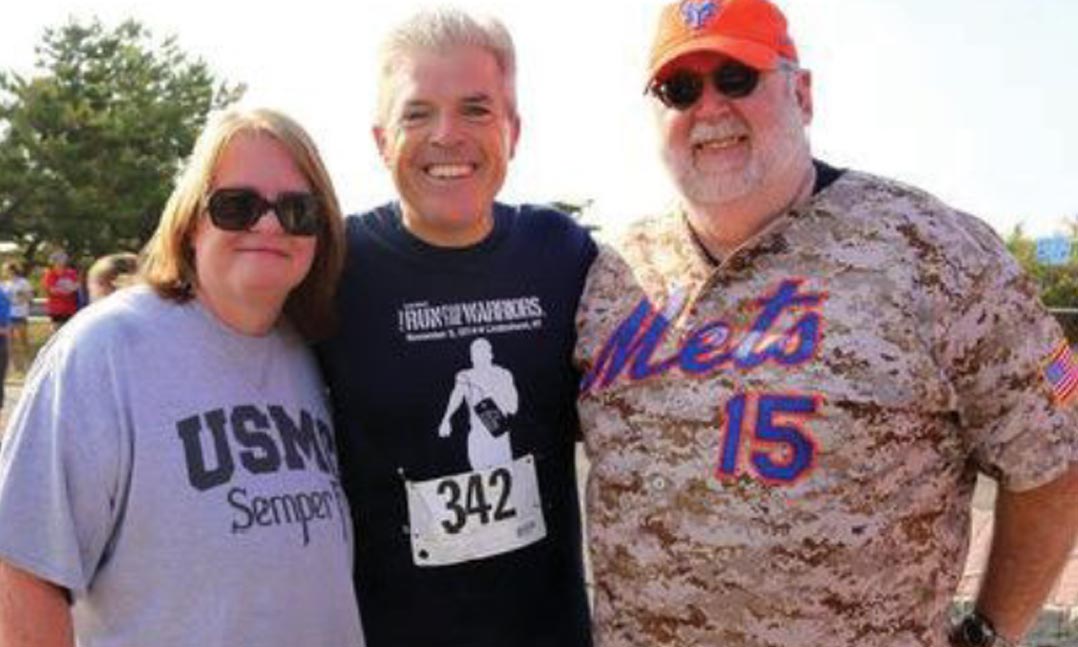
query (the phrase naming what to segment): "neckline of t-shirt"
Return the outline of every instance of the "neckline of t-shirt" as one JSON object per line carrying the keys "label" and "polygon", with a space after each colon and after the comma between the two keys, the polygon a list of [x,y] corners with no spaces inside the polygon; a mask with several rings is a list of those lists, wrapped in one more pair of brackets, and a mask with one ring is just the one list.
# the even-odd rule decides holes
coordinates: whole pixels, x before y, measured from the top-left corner
{"label": "neckline of t-shirt", "polygon": [[489,256],[498,248],[509,232],[511,222],[518,208],[495,202],[492,207],[493,226],[490,232],[481,240],[474,244],[463,247],[444,247],[433,245],[423,240],[405,228],[399,201],[395,201],[387,205],[387,211],[383,220],[388,225],[386,229],[392,243],[401,249],[427,259],[448,261]]}
{"label": "neckline of t-shirt", "polygon": [[202,330],[220,341],[223,345],[222,350],[229,354],[255,354],[268,352],[268,348],[274,345],[275,341],[281,338],[283,323],[283,319],[279,319],[277,323],[264,335],[250,335],[242,333],[230,327],[218,318],[196,297],[191,299],[182,305],[184,309]]}

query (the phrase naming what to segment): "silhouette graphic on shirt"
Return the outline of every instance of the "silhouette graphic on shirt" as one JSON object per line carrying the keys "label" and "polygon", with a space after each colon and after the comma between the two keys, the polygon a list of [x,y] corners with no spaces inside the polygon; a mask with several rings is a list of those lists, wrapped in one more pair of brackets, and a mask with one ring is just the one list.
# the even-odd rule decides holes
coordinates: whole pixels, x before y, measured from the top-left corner
{"label": "silhouette graphic on shirt", "polygon": [[439,436],[446,438],[452,434],[451,417],[465,403],[468,410],[468,458],[473,471],[512,462],[508,417],[518,411],[518,395],[511,372],[493,363],[493,353],[491,343],[485,338],[480,337],[471,342],[470,351],[472,367],[459,371],[444,414],[438,429]]}

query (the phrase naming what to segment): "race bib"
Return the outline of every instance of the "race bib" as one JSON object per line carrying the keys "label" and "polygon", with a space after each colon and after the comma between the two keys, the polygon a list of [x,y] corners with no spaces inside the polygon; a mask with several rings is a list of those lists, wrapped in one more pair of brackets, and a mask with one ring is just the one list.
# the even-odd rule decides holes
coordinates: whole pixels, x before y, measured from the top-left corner
{"label": "race bib", "polygon": [[413,561],[419,567],[448,565],[504,554],[539,541],[547,536],[534,458],[529,455],[500,466],[418,482],[405,481],[408,504]]}

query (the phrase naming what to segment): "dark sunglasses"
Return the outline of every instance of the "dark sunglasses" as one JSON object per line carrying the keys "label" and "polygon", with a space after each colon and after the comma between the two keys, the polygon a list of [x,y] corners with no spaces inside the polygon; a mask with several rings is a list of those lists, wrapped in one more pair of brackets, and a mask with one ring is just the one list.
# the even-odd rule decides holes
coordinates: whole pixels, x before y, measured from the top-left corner
{"label": "dark sunglasses", "polygon": [[690,70],[680,70],[653,84],[650,90],[665,106],[678,110],[686,110],[698,101],[703,94],[705,77],[710,79],[716,91],[725,97],[732,99],[742,98],[751,94],[758,85],[760,74],[758,70],[737,61],[730,60],[723,63],[706,75]]}
{"label": "dark sunglasses", "polygon": [[305,192],[281,192],[275,201],[269,201],[252,189],[240,188],[216,189],[209,197],[207,207],[211,221],[217,228],[227,231],[244,231],[252,228],[270,208],[274,211],[283,230],[291,235],[302,236],[310,236],[318,234],[321,229],[323,216],[319,200],[312,194]]}

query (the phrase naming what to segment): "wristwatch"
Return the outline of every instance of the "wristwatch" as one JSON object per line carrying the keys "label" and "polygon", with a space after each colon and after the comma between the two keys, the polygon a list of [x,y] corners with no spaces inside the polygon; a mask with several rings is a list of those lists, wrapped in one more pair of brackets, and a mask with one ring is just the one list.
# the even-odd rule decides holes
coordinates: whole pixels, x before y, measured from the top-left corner
{"label": "wristwatch", "polygon": [[953,626],[949,636],[949,641],[953,647],[1015,647],[1014,643],[999,634],[989,619],[975,611],[964,617],[958,624]]}

